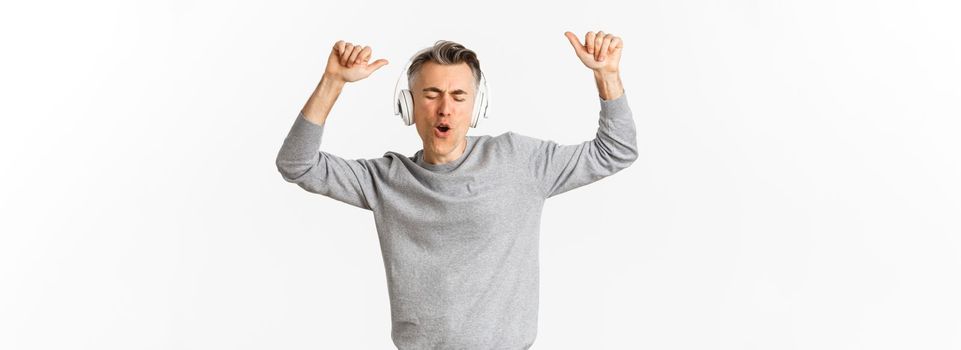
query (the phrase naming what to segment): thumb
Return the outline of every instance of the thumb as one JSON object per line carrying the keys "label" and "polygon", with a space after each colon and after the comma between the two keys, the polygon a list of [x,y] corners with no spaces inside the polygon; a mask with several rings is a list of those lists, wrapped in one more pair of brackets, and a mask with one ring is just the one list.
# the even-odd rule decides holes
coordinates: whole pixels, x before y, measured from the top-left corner
{"label": "thumb", "polygon": [[576,35],[569,31],[568,31],[564,33],[565,35],[568,39],[575,50],[576,53],[580,55],[583,54],[587,54],[586,49],[579,41],[579,40]]}
{"label": "thumb", "polygon": [[382,67],[388,64],[388,61],[385,59],[379,59],[370,64],[369,67],[370,71],[373,72]]}

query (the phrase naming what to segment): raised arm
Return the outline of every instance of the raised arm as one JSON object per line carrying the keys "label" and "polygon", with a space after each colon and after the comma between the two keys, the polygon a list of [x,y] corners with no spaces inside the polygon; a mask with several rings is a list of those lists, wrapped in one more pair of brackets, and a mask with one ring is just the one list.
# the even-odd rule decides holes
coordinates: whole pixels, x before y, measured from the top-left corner
{"label": "raised arm", "polygon": [[348,42],[338,41],[332,48],[324,74],[314,91],[294,122],[277,156],[276,167],[286,181],[295,183],[307,191],[323,195],[368,210],[372,209],[373,189],[370,165],[367,160],[348,160],[324,151],[318,151],[328,115],[346,83],[361,80],[388,63],[385,59],[380,59],[371,64],[367,63],[371,55],[371,49],[366,46],[354,45]]}
{"label": "raised arm", "polygon": [[586,44],[582,45],[573,33],[565,32],[579,59],[593,72],[600,102],[599,125],[595,139],[572,145],[560,145],[553,141],[540,142],[534,152],[532,163],[534,176],[545,197],[550,197],[596,181],[613,174],[631,165],[638,156],[635,124],[619,75],[619,62],[623,45],[621,39],[611,34],[588,32],[586,36]]}
{"label": "raised arm", "polygon": [[316,124],[320,125],[324,123],[333,105],[347,82],[355,82],[365,78],[378,69],[389,62],[385,59],[379,59],[372,63],[368,64],[373,50],[368,46],[353,45],[352,43],[341,40],[335,43],[328,58],[327,66],[320,82],[306,103],[301,112],[306,119]]}
{"label": "raised arm", "polygon": [[585,66],[593,71],[600,98],[604,100],[614,100],[621,96],[624,92],[619,75],[619,63],[623,46],[622,38],[600,31],[596,33],[588,32],[585,36],[585,44],[581,44],[576,36],[570,32],[564,32],[573,47],[577,56]]}

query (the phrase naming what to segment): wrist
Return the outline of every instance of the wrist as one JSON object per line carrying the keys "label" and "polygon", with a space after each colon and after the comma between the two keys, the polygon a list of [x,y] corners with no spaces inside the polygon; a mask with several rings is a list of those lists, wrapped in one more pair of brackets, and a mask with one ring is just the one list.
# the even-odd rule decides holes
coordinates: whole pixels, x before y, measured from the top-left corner
{"label": "wrist", "polygon": [[325,74],[318,84],[303,108],[302,113],[307,120],[318,125],[323,125],[333,106],[343,89],[346,82]]}
{"label": "wrist", "polygon": [[605,72],[601,71],[594,71],[595,82],[599,93],[599,97],[606,101],[616,99],[622,95],[624,91],[623,88],[618,71],[609,71]]}
{"label": "wrist", "polygon": [[619,70],[592,70],[593,76],[597,79],[613,79],[619,76]]}
{"label": "wrist", "polygon": [[324,73],[318,85],[324,85],[328,87],[341,88],[347,84],[345,80],[334,75],[329,73]]}

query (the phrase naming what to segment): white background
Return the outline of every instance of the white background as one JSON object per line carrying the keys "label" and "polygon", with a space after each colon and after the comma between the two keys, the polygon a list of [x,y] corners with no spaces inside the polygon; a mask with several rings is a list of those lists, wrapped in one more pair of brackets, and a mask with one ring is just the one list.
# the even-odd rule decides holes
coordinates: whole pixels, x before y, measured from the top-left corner
{"label": "white background", "polygon": [[491,117],[469,133],[497,135],[508,130],[572,145],[595,137],[599,105],[591,72],[578,61],[563,31],[607,30],[623,38],[622,78],[638,129],[640,157],[630,169],[547,201],[541,232],[541,306],[536,349],[952,349],[961,348],[961,140],[961,46],[958,3],[953,1],[681,1],[649,2],[354,2],[113,1],[5,3],[0,10],[0,117],[0,349],[391,349],[389,307],[382,260],[371,213],[303,190],[283,180],[273,163],[285,135],[320,77],[332,43],[340,39],[372,46],[375,57],[392,62],[369,78],[347,86],[329,117],[323,147],[345,158],[377,158],[390,149],[411,155],[422,147],[415,131],[390,112],[394,84],[410,54],[440,39],[455,40],[478,52],[491,88]]}

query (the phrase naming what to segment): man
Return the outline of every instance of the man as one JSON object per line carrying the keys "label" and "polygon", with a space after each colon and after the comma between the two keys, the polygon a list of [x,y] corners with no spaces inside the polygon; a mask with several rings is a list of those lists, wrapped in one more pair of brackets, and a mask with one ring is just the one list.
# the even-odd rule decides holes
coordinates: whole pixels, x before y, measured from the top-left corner
{"label": "man", "polygon": [[[373,212],[386,273],[392,320],[392,341],[400,349],[529,349],[537,332],[539,278],[538,257],[539,222],[545,199],[611,175],[631,165],[637,157],[635,125],[620,80],[618,67],[623,44],[619,37],[603,32],[588,32],[583,45],[572,32],[564,32],[580,61],[593,72],[600,98],[599,128],[595,139],[574,145],[563,145],[510,132],[495,136],[467,135],[481,71],[475,53],[454,42],[441,41],[415,58],[409,70],[414,104],[413,118],[424,148],[411,157],[387,151],[382,158],[350,160],[319,150],[326,117],[345,84],[363,79],[389,62],[381,58],[370,64],[371,48],[338,40],[331,51],[324,75],[293,124],[275,162],[284,179],[308,190]],[[558,123],[572,117],[557,116]]]}

